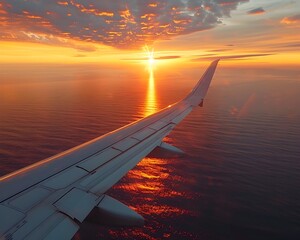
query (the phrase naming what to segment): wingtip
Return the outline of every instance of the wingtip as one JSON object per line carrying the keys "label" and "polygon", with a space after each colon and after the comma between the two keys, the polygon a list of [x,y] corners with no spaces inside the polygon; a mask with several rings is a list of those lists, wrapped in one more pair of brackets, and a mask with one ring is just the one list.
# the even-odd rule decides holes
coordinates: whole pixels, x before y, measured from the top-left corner
{"label": "wingtip", "polygon": [[218,62],[222,59],[220,58],[216,59],[215,60],[211,62],[210,67],[214,67],[212,66],[216,67],[218,64]]}
{"label": "wingtip", "polygon": [[213,63],[217,64],[221,59],[222,58],[220,58],[215,60],[211,63]]}
{"label": "wingtip", "polygon": [[213,76],[217,67],[217,65],[220,60],[221,59],[215,59],[206,70],[194,88],[191,92],[185,99],[193,106],[203,105],[203,100],[206,94]]}

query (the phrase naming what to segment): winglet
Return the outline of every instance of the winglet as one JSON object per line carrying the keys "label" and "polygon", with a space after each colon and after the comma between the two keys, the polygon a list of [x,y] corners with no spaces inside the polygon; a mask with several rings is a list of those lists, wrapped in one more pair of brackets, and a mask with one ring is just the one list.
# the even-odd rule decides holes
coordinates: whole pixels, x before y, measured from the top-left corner
{"label": "winglet", "polygon": [[220,59],[216,59],[218,60],[213,61],[202,76],[198,83],[197,84],[191,92],[185,99],[185,100],[193,106],[197,106],[200,105],[201,107],[201,104],[203,101],[208,89],[213,76],[215,72],[217,66]]}

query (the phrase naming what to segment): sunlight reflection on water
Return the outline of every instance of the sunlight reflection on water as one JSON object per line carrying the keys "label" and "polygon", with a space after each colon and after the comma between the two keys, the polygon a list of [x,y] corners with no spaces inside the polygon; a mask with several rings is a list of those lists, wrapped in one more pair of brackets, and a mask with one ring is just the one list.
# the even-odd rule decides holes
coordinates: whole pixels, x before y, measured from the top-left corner
{"label": "sunlight reflection on water", "polygon": [[155,83],[154,74],[154,70],[152,65],[150,65],[148,69],[149,73],[148,86],[147,92],[146,101],[145,105],[143,109],[144,115],[145,117],[154,113],[158,110],[157,103],[156,94]]}

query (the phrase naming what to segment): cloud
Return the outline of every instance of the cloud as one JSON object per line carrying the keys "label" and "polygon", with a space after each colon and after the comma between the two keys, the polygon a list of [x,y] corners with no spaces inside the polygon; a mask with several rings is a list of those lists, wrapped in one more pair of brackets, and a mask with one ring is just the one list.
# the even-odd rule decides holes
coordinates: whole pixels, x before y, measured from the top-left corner
{"label": "cloud", "polygon": [[[155,60],[168,60],[181,58],[181,56],[163,56],[159,57],[155,57]],[[144,61],[149,60],[149,58],[144,57],[142,58],[130,58],[122,59],[122,60],[137,61],[144,60],[146,60]]]}
{"label": "cloud", "polygon": [[296,50],[300,49],[300,42],[296,42],[298,41],[294,42],[288,42],[284,43],[274,44],[271,46],[273,50],[272,51],[280,52],[283,51],[290,51],[294,52]]}
{"label": "cloud", "polygon": [[28,32],[22,32],[20,33],[24,35],[23,36],[19,36],[19,39],[21,39],[24,41],[32,41],[49,45],[57,45],[76,49],[80,51],[89,52],[93,52],[97,50],[97,49],[94,45],[90,44],[79,44],[65,38],[57,37],[52,35],[39,34]]}
{"label": "cloud", "polygon": [[296,48],[300,48],[300,42],[295,42],[297,43],[292,43],[284,45],[284,47],[289,48],[294,48],[292,49]]}
{"label": "cloud", "polygon": [[37,33],[23,31],[20,31],[16,32],[8,33],[10,32],[4,32],[0,33],[0,40],[7,41],[14,41],[31,42],[44,44],[54,46],[59,46],[64,47],[73,48],[79,51],[88,52],[93,52],[97,50],[97,48],[91,43],[80,43],[80,42],[65,38],[57,36],[51,34]]}
{"label": "cloud", "polygon": [[300,14],[296,15],[290,17],[286,17],[281,20],[281,23],[286,24],[300,24]]}
{"label": "cloud", "polygon": [[261,7],[257,8],[251,10],[246,13],[250,15],[255,15],[264,14],[266,11]]}
{"label": "cloud", "polygon": [[268,56],[273,55],[275,54],[271,54],[267,53],[269,54],[248,54],[234,55],[222,56],[218,55],[212,56],[203,56],[199,58],[193,59],[191,60],[194,61],[210,61],[218,59],[226,60],[229,59],[238,60],[250,58],[255,57]]}
{"label": "cloud", "polygon": [[138,48],[143,45],[152,43],[157,40],[170,39],[177,36],[205,30],[213,28],[222,23],[222,18],[230,16],[231,11],[236,9],[238,5],[250,1],[248,0],[146,0],[141,1],[133,0],[100,0],[37,0],[33,1],[21,0],[2,0],[0,7],[0,19],[1,23],[0,28],[0,40],[3,32],[7,35],[13,32],[18,31],[29,32],[35,34],[53,35],[62,38],[98,43],[120,48]]}
{"label": "cloud", "polygon": [[162,60],[177,59],[182,57],[180,56],[161,56],[163,57],[158,57],[154,59],[156,60]]}
{"label": "cloud", "polygon": [[208,50],[211,52],[222,52],[229,51],[232,49],[224,48],[219,48],[221,49],[216,49]]}
{"label": "cloud", "polygon": [[82,54],[77,54],[73,56],[79,58],[86,57],[86,55]]}

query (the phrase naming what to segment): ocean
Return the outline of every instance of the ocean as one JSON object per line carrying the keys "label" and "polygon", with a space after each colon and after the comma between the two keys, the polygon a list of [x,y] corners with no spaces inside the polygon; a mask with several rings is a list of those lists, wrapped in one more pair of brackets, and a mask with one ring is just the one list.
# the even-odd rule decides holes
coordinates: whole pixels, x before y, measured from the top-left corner
{"label": "ocean", "polygon": [[[144,159],[117,184],[107,194],[121,201],[145,217],[144,227],[121,227],[100,226],[94,223],[84,222],[74,239],[242,239],[300,239],[300,69],[295,67],[272,67],[262,64],[258,67],[230,67],[221,62],[217,70],[203,106],[198,108],[179,124],[176,129],[164,140],[185,151],[184,156],[155,151]],[[116,66],[89,64],[66,65],[50,64],[1,64],[0,72],[0,175],[6,174],[63,151],[142,118],[179,100],[189,93],[209,64],[192,64],[174,68],[167,65],[158,65],[151,71],[140,64],[132,64],[128,66]]]}

